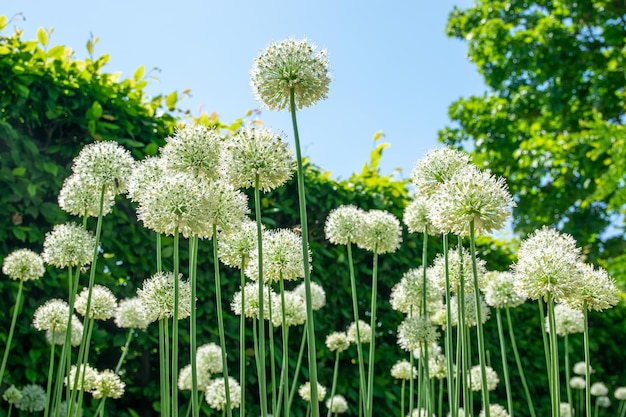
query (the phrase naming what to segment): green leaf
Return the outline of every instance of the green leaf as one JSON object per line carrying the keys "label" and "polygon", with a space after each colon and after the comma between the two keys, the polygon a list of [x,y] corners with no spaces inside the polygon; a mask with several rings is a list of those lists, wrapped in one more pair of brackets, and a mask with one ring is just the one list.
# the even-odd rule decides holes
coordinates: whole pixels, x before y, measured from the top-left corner
{"label": "green leaf", "polygon": [[167,96],[165,101],[167,106],[168,110],[174,110],[177,100],[177,91],[175,91],[173,92]]}
{"label": "green leaf", "polygon": [[35,382],[37,379],[38,375],[36,371],[32,368],[28,367],[25,371],[27,380],[30,382]]}
{"label": "green leaf", "polygon": [[65,52],[65,46],[61,45],[56,45],[49,50],[47,54],[49,58],[58,59],[62,58]]}
{"label": "green leaf", "polygon": [[94,101],[92,105],[88,110],[86,114],[87,119],[92,120],[99,120],[103,113],[103,111],[102,107],[98,101]]}
{"label": "green leaf", "polygon": [[24,230],[16,227],[11,229],[15,237],[22,242],[26,240],[26,234]]}
{"label": "green leaf", "polygon": [[12,174],[15,176],[23,176],[26,172],[26,168],[24,167],[17,167],[12,170]]}
{"label": "green leaf", "polygon": [[58,171],[58,166],[56,163],[50,162],[44,162],[43,165],[44,170],[49,173],[55,176],[57,175]]}
{"label": "green leaf", "polygon": [[40,43],[45,47],[48,43],[48,34],[46,30],[42,27],[40,27],[37,31],[37,38],[39,42]]}
{"label": "green leaf", "polygon": [[8,20],[6,16],[2,15],[1,17],[0,15],[0,31],[4,29],[6,27],[7,23]]}
{"label": "green leaf", "polygon": [[144,147],[144,152],[146,155],[150,155],[152,156],[157,154],[158,150],[158,145],[155,144],[155,143],[151,143]]}
{"label": "green leaf", "polygon": [[29,185],[28,183],[27,190],[28,194],[32,197],[36,195],[37,190],[37,186],[35,184],[31,183]]}
{"label": "green leaf", "polygon": [[93,54],[94,43],[93,43],[91,39],[89,40],[88,40],[86,44],[86,48],[90,56],[94,55]]}
{"label": "green leaf", "polygon": [[146,66],[142,65],[134,72],[134,80],[137,81],[141,80],[145,72],[145,67]]}

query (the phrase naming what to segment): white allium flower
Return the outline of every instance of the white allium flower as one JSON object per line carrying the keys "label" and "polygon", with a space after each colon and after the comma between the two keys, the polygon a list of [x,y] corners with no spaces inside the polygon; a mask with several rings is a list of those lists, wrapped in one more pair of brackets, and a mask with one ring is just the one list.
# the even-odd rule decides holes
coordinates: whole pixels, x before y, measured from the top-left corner
{"label": "white allium flower", "polygon": [[[555,322],[557,335],[562,336],[577,333],[582,333],[584,329],[584,316],[582,312],[574,309],[565,304],[556,304],[554,307]],[[550,332],[550,328],[549,317],[545,317],[545,327],[547,332]]]}
{"label": "white allium flower", "polygon": [[[428,352],[429,358],[433,357],[434,356],[442,354],[442,349],[440,345],[439,345],[437,341],[435,341],[427,345]],[[413,355],[415,359],[419,359],[421,356],[423,350],[423,346],[420,347],[413,350]]]}
{"label": "white allium flower", "polygon": [[573,389],[584,390],[586,387],[586,382],[584,378],[577,376],[575,376],[570,379],[569,383],[571,388]]}
{"label": "white allium flower", "polygon": [[[218,378],[213,380],[212,380],[206,389],[205,394],[205,398],[208,404],[214,409],[221,411],[225,409],[227,405],[226,403],[225,384],[224,378]],[[240,407],[241,399],[241,392],[239,383],[232,377],[228,377],[228,384],[231,410],[232,409]]]}
{"label": "white allium flower", "polygon": [[[424,289],[424,277],[422,267],[411,269],[404,273],[400,281],[392,288],[390,296],[390,303],[393,309],[406,314],[421,314],[423,309]],[[433,269],[426,269],[426,300],[428,312],[434,312],[438,307],[443,295],[441,289],[432,282],[433,274]]]}
{"label": "white allium flower", "polygon": [[257,226],[256,222],[245,218],[242,223],[235,229],[220,233],[219,237],[218,254],[220,261],[229,266],[240,269],[243,261],[247,265],[252,255],[257,249]]}
{"label": "white allium flower", "polygon": [[[470,373],[470,381],[468,381],[473,392],[474,391],[482,391],[482,385],[481,376],[482,374],[480,365],[476,365],[471,368]],[[485,367],[487,385],[487,389],[491,391],[495,390],[499,382],[499,379],[497,373],[490,366]]]}
{"label": "white allium flower", "polygon": [[[263,280],[267,283],[279,282],[281,279],[285,281],[294,280],[304,276],[304,266],[302,256],[302,237],[297,234],[291,229],[274,229],[263,232]],[[258,280],[258,253],[254,253],[250,261],[246,270],[246,275],[255,281]],[[311,269],[310,253],[307,268]]]}
{"label": "white allium flower", "polygon": [[160,150],[163,161],[166,168],[173,171],[186,173],[195,177],[199,177],[203,180],[214,180],[219,178],[219,163],[222,150],[222,146],[223,140],[218,131],[199,124],[188,124],[177,128],[175,134],[171,137],[166,138],[166,144]]}
{"label": "white allium flower", "polygon": [[467,153],[450,148],[445,147],[426,152],[425,156],[417,162],[411,173],[411,181],[416,185],[417,194],[428,198],[432,196],[442,184],[454,176],[461,169],[467,166],[470,162],[470,157]]}
{"label": "white allium flower", "polygon": [[626,387],[624,387],[622,386],[615,389],[614,396],[616,399],[621,401],[626,400]]}
{"label": "white allium flower", "polygon": [[[82,341],[84,327],[82,323],[74,313],[72,316],[70,342],[71,346],[79,346]],[[64,328],[62,331],[56,330],[54,332],[50,329],[46,330],[46,339],[49,344],[62,345],[65,343],[66,331],[67,331],[65,323]],[[69,313],[69,306],[67,306],[67,310]],[[54,340],[52,339],[54,334]],[[64,319],[67,320],[67,317]]]}
{"label": "white allium flower", "polygon": [[[573,372],[578,375],[586,375],[586,363],[583,361],[574,364],[573,368]],[[590,373],[594,373],[595,371],[590,366]]]}
{"label": "white allium flower", "polygon": [[325,234],[327,239],[332,243],[338,245],[346,245],[349,243],[353,243],[362,239],[361,237],[364,232],[365,211],[353,205],[344,205],[334,209],[328,214],[325,225]]}
{"label": "white allium flower", "polygon": [[120,301],[115,311],[115,323],[119,328],[138,329],[145,330],[151,322],[147,319],[145,308],[140,297],[132,297]]}
{"label": "white allium flower", "polygon": [[439,335],[433,323],[427,318],[419,316],[407,316],[398,327],[398,343],[401,348],[408,351],[412,351],[419,348],[422,344],[429,345],[436,341]]}
{"label": "white allium flower", "polygon": [[497,308],[514,308],[524,303],[526,298],[522,294],[517,291],[514,280],[514,275],[510,272],[493,272],[488,274],[489,279],[485,289],[485,300],[488,305]]}
{"label": "white allium flower", "polygon": [[424,196],[416,195],[413,200],[406,207],[404,212],[403,221],[407,226],[410,233],[423,233],[425,232],[430,235],[439,235],[443,232],[434,225],[428,216],[430,208],[429,202]]}
{"label": "white allium flower", "polygon": [[2,272],[10,278],[14,280],[25,281],[36,280],[42,277],[45,273],[45,269],[43,260],[41,256],[33,251],[28,249],[18,249],[6,256],[3,262]]}
{"label": "white allium flower", "polygon": [[591,383],[590,390],[591,395],[599,397],[603,396],[607,396],[609,391],[605,384],[602,382],[596,382],[592,384]]}
{"label": "white allium flower", "polygon": [[10,387],[6,389],[2,396],[2,399],[7,402],[11,405],[15,404],[21,397],[21,391],[18,389],[13,385],[10,386]]}
{"label": "white allium flower", "polygon": [[161,272],[155,274],[143,282],[142,288],[137,291],[138,295],[141,299],[144,305],[146,313],[146,317],[150,322],[166,318],[173,317],[175,304],[174,306],[175,285],[178,285],[179,290],[178,309],[178,319],[184,319],[190,315],[191,297],[191,291],[189,281],[183,281],[181,276],[175,279],[173,273],[165,273]]}
{"label": "white allium flower", "polygon": [[[465,413],[464,408],[460,407],[458,410],[458,414],[457,412],[458,417],[465,417]],[[450,417],[451,417],[451,412],[448,412],[447,416]]]}
{"label": "white allium flower", "polygon": [[358,330],[357,328],[357,324],[353,321],[348,328],[347,332],[347,336],[348,340],[352,343],[357,343],[357,333],[359,339],[361,343],[370,343],[372,336],[372,330],[369,324],[362,320],[358,320]]}
{"label": "white allium flower", "polygon": [[[95,284],[92,289],[89,310],[89,317],[96,320],[107,320],[113,316],[117,307],[117,299],[109,289],[101,285]],[[76,311],[84,317],[85,317],[89,293],[89,288],[84,288],[76,298],[74,307]]]}
{"label": "white allium flower", "polygon": [[[458,250],[452,250],[448,251],[448,275],[450,286],[450,291],[458,294],[460,289],[461,277],[463,277],[464,289],[465,293],[470,293],[474,291],[474,285],[471,253],[466,249],[462,247],[462,253],[460,256]],[[438,254],[435,259],[432,268],[432,281],[440,290],[443,294],[445,291],[445,258],[442,254]],[[476,263],[479,287],[483,290],[486,271],[485,261],[477,257]]]}
{"label": "white allium flower", "polygon": [[134,164],[128,186],[128,197],[132,200],[130,201],[139,202],[143,201],[146,197],[167,174],[164,162],[161,158],[150,156]]}
{"label": "white allium flower", "polygon": [[[298,392],[301,398],[309,403],[311,400],[311,389],[310,382],[308,381],[299,386]],[[326,395],[326,388],[317,382],[317,393],[318,401],[323,401]]]}
{"label": "white allium flower", "polygon": [[337,413],[335,414],[345,413],[348,409],[348,405],[346,400],[344,396],[340,395],[335,395],[327,400],[325,404],[328,409],[329,409],[331,413]]}
{"label": "white allium flower", "polygon": [[91,263],[94,253],[96,243],[95,238],[92,234],[79,225],[72,223],[67,223],[54,226],[53,230],[47,233],[44,240],[42,256],[45,262],[58,268],[75,267],[81,267]]}
{"label": "white allium flower", "polygon": [[223,369],[222,356],[222,348],[214,343],[208,343],[197,348],[196,359],[197,369],[210,374],[221,373]]}
{"label": "white allium flower", "polygon": [[[465,325],[472,327],[477,325],[477,313],[475,295],[472,293],[466,294],[464,299],[465,311]],[[450,301],[451,313],[451,322],[453,326],[458,326],[458,311],[459,305],[458,300],[458,296],[452,296]],[[490,309],[480,295],[480,305],[481,319],[483,324],[490,318]]]}
{"label": "white allium flower", "polygon": [[391,371],[391,376],[396,379],[403,380],[417,379],[417,370],[415,366],[411,366],[410,362],[404,359],[398,361],[392,366]]}
{"label": "white allium flower", "polygon": [[[298,295],[291,292],[284,292],[285,325],[290,326],[294,326],[304,324],[306,321],[306,305],[304,300]],[[283,304],[281,300],[281,296],[278,294],[274,299],[272,307],[272,321],[275,327],[283,326],[282,313]]]}
{"label": "white allium flower", "polygon": [[[326,302],[326,294],[323,287],[315,282],[311,281],[310,284],[311,296],[312,310],[316,311],[320,309],[325,306]],[[292,290],[293,293],[301,297],[306,302],[305,291],[305,284],[306,283],[302,282]]]}
{"label": "white allium flower", "polygon": [[[231,305],[232,311],[237,315],[241,315],[242,309],[246,317],[255,319],[259,318],[259,282],[254,282],[245,284],[243,295],[244,304],[242,307],[242,294],[241,290],[235,293]],[[263,303],[263,319],[269,319],[269,306],[277,296],[271,288],[263,284],[263,292],[264,296]]]}
{"label": "white allium flower", "polygon": [[125,384],[115,372],[111,370],[105,370],[97,374],[94,387],[92,391],[92,394],[95,399],[99,399],[105,397],[107,398],[118,399],[124,394]]}
{"label": "white allium flower", "polygon": [[[83,179],[75,174],[66,178],[58,196],[59,207],[69,214],[80,216],[98,217],[100,213],[101,190],[95,188]],[[103,197],[102,208],[102,215],[105,216],[110,213],[114,204],[114,195],[110,190],[106,190]]]}
{"label": "white allium flower", "polygon": [[610,407],[611,403],[611,402],[608,396],[599,396],[596,400],[596,405],[599,407],[606,408]]}
{"label": "white allium flower", "polygon": [[[490,417],[509,417],[508,411],[501,405],[497,404],[490,404],[489,407],[489,413]],[[485,417],[486,413],[484,409],[479,413],[479,417]]]}
{"label": "white allium flower", "polygon": [[341,352],[347,350],[350,344],[347,334],[344,332],[333,332],[326,337],[325,343],[328,348],[331,352],[337,351]]}
{"label": "white allium flower", "polygon": [[573,417],[574,413],[574,408],[569,404],[565,402],[561,402],[560,405],[560,417]]}
{"label": "white allium flower", "polygon": [[69,316],[69,306],[65,301],[58,299],[52,299],[45,302],[35,310],[33,318],[33,325],[36,329],[41,331],[48,330],[55,332],[65,332]]}
{"label": "white allium flower", "polygon": [[408,415],[407,413],[407,417],[436,417],[435,414],[429,414],[427,410],[422,408],[414,408]]}
{"label": "white allium flower", "polygon": [[574,309],[581,310],[586,307],[589,310],[601,311],[615,306],[619,302],[618,291],[613,280],[603,268],[599,267],[596,270],[592,265],[580,263],[579,267],[581,279],[578,285],[577,291],[572,293],[564,301]]}
{"label": "white allium flower", "polygon": [[[229,231],[238,229],[244,221],[249,210],[247,196],[240,191],[236,189],[230,184],[222,180],[217,180],[209,183],[203,196],[203,204],[208,225],[211,227],[216,226],[217,230],[228,232]],[[212,232],[210,232],[208,237],[212,237]]]}
{"label": "white allium flower", "polygon": [[116,142],[110,141],[103,141],[89,144],[85,146],[74,160],[72,170],[77,177],[83,182],[90,185],[100,192],[104,186],[105,190],[115,195],[127,192],[128,182],[135,162],[129,151]]}
{"label": "white allium flower", "polygon": [[[192,371],[191,364],[189,364],[179,370],[178,386],[180,390],[192,390]],[[198,391],[205,391],[211,382],[211,374],[208,372],[203,372],[197,368],[197,387]]]}
{"label": "white allium flower", "polygon": [[430,356],[429,357],[429,374],[430,378],[443,379],[447,377],[447,365],[445,356],[440,353]]}
{"label": "white allium flower", "polygon": [[388,212],[381,210],[370,210],[364,214],[363,230],[355,242],[360,248],[379,254],[392,253],[398,249],[402,240],[402,229],[399,221],[395,216]]}
{"label": "white allium flower", "polygon": [[300,109],[310,106],[327,97],[331,77],[328,67],[327,51],[323,49],[319,50],[306,39],[298,40],[290,38],[278,43],[272,41],[264,51],[254,60],[254,64],[250,72],[252,89],[256,100],[262,103],[267,109],[279,111],[290,108],[290,95],[293,90],[295,108]]}
{"label": "white allium flower", "polygon": [[[96,382],[98,375],[98,371],[94,368],[87,364],[83,364],[80,369],[83,370],[77,372],[78,368],[74,365],[71,367],[69,375],[65,377],[64,382],[66,386],[73,390],[75,385],[77,390],[82,390],[86,392],[90,392],[94,390]],[[84,381],[83,378],[83,371],[84,373]]]}
{"label": "white allium flower", "polygon": [[40,385],[34,384],[30,384],[23,387],[20,392],[21,396],[14,404],[18,410],[23,410],[29,413],[33,413],[43,411],[46,406],[46,392]]}
{"label": "white allium flower", "polygon": [[292,177],[296,165],[291,151],[281,135],[275,133],[270,129],[262,127],[245,127],[240,129],[227,140],[228,158],[222,159],[222,166],[229,181],[237,188],[251,188],[255,186],[256,177],[258,176],[260,190],[268,192],[281,186]]}

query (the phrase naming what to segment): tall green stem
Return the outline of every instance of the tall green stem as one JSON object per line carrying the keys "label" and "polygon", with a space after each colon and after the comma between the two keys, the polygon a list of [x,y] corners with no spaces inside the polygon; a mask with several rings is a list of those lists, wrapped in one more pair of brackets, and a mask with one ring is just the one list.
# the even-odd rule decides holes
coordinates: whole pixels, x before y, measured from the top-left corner
{"label": "tall green stem", "polygon": [[347,246],[349,269],[353,310],[356,333],[357,351],[357,355],[359,370],[359,416],[361,416],[361,409],[365,410],[367,407],[365,391],[365,376],[363,355],[361,339],[360,337],[358,304],[357,297],[356,281],[352,253],[352,245],[349,241],[346,246]]}
{"label": "tall green stem", "polygon": [[519,353],[518,351],[510,315],[510,311],[508,307],[505,308],[509,333],[511,344],[515,359],[516,363],[523,387],[529,410],[531,417],[536,417],[536,415],[533,404],[532,399],[525,376],[524,369],[521,362]]}
{"label": "tall green stem", "polygon": [[307,319],[306,323],[308,335],[308,349],[309,369],[311,392],[311,405],[313,417],[319,417],[319,402],[317,392],[318,377],[317,379],[316,344],[311,295],[311,285],[310,272],[308,267],[309,261],[308,229],[306,203],[306,198],[302,157],[296,117],[295,92],[293,88],[290,88],[290,108],[292,119],[296,152],[297,168],[297,178],[299,201],[299,206],[302,235],[302,253],[304,268],[304,279]]}
{"label": "tall green stem", "polygon": [[273,315],[273,303],[270,301],[268,308],[269,320],[269,330],[268,328],[269,333],[270,367],[271,389],[272,411],[272,416],[277,416],[277,406],[278,402],[277,395],[277,385],[275,361],[276,358],[275,353],[275,342],[274,338]]}
{"label": "tall green stem", "polygon": [[583,334],[584,349],[585,355],[585,362],[586,370],[585,368],[586,384],[585,394],[586,416],[591,417],[591,402],[590,383],[591,375],[590,358],[589,339],[588,318],[588,314],[587,301],[583,301],[583,321],[584,325]]}
{"label": "tall green stem", "polygon": [[[240,415],[245,417],[245,402],[246,380],[246,369],[245,330],[245,316],[243,308],[240,317],[240,339],[239,343],[240,351],[239,353],[240,357],[240,386],[241,388]],[[245,307],[246,303],[244,287],[245,289],[245,268],[246,258],[243,254],[241,260],[240,277],[241,299],[241,305]]]}
{"label": "tall green stem", "polygon": [[459,288],[457,294],[458,299],[457,318],[457,346],[461,348],[457,350],[457,366],[461,362],[461,379],[456,384],[460,384],[463,395],[463,405],[465,409],[472,406],[471,395],[469,384],[471,377],[470,371],[469,352],[470,347],[468,342],[470,338],[466,337],[469,332],[465,317],[465,272],[463,269],[463,261],[462,240],[459,235],[458,240],[459,264]]}
{"label": "tall green stem", "polygon": [[[190,324],[190,358],[192,382],[191,401],[193,416],[198,417],[199,413],[198,386],[196,357],[197,345],[197,331],[196,322],[197,318],[196,301],[197,279],[197,263],[198,241],[198,236],[194,235],[190,237],[189,260],[189,274],[191,295]],[[216,258],[213,262],[219,262]]]}
{"label": "tall green stem", "polygon": [[180,260],[179,253],[179,229],[177,224],[174,233],[174,249],[173,253],[174,275],[174,309],[172,329],[172,346],[171,369],[171,401],[172,417],[178,417],[178,352],[179,326],[178,322],[179,318],[179,299],[180,295],[179,278],[179,264]]}
{"label": "tall green stem", "polygon": [[301,366],[304,353],[304,349],[306,344],[307,334],[307,330],[306,325],[303,329],[303,332],[300,347],[293,379],[290,391],[289,398],[289,406],[291,407],[293,400],[294,395],[296,391],[296,385]]}
{"label": "tall green stem", "polygon": [[505,381],[505,385],[507,401],[507,406],[508,412],[510,417],[514,417],[510,379],[509,376],[506,350],[506,346],[503,329],[501,313],[501,309],[496,307],[496,313],[498,332],[499,337],[504,379]]}
{"label": "tall green stem", "polygon": [[455,372],[452,337],[452,315],[450,303],[451,299],[449,271],[448,256],[448,233],[442,234],[443,248],[443,252],[445,272],[445,289],[446,319],[445,349],[446,363],[446,380],[448,392],[448,401],[451,417],[457,417],[459,405],[458,400],[457,390],[454,384],[454,380],[458,381],[458,376],[455,376]]}
{"label": "tall green stem", "polygon": [[267,407],[266,371],[265,362],[266,351],[265,346],[265,327],[264,318],[263,269],[262,230],[261,210],[260,197],[260,184],[259,174],[255,175],[254,197],[255,211],[257,230],[258,271],[258,277],[257,282],[259,283],[258,294],[258,301],[259,309],[258,318],[259,322],[258,331],[258,350],[257,363],[259,386],[259,392],[261,411],[261,417],[267,417],[268,414]]}
{"label": "tall green stem", "polygon": [[[331,417],[331,411],[333,403],[334,396],[336,391],[336,386],[338,374],[339,354],[339,350],[336,350],[335,359],[332,382],[330,398],[330,403],[328,408],[327,417]],[[404,379],[401,384],[403,384],[402,389],[402,409],[404,409]],[[288,414],[285,415],[288,416]]]}
{"label": "tall green stem", "polygon": [[11,324],[3,356],[2,363],[0,370],[0,385],[2,384],[4,372],[5,371],[13,336],[17,318],[20,307],[22,296],[24,281],[20,281],[18,291],[14,308],[12,316]]}
{"label": "tall green stem", "polygon": [[371,318],[370,320],[371,336],[369,348],[368,365],[368,387],[367,391],[368,401],[368,406],[366,410],[366,415],[373,417],[373,387],[374,375],[375,353],[375,339],[377,323],[377,286],[378,264],[378,259],[377,244],[374,249],[373,260],[372,285],[371,300]]}
{"label": "tall green stem", "polygon": [[280,281],[281,311],[282,345],[282,364],[280,390],[284,392],[284,398],[285,416],[290,417],[290,411],[288,399],[289,395],[288,374],[288,352],[289,354],[288,337],[289,327],[286,321],[285,296],[284,282],[281,272],[280,277]]}
{"label": "tall green stem", "polygon": [[48,417],[51,407],[52,409],[52,404],[50,403],[51,395],[54,366],[55,341],[56,334],[53,328],[51,338],[50,356],[49,359],[49,366],[47,383],[46,396],[46,403],[44,411],[44,417]]}
{"label": "tall green stem", "polygon": [[555,417],[560,417],[560,387],[559,368],[558,345],[558,341],[557,337],[554,310],[554,298],[552,293],[548,292],[548,315],[550,330],[550,343],[551,365],[551,370],[550,368],[552,382],[551,387],[552,409],[552,415]]}
{"label": "tall green stem", "polygon": [[567,402],[569,407],[570,413],[573,409],[573,403],[571,389],[569,382],[570,380],[570,372],[569,349],[569,340],[567,332],[564,336],[564,350],[565,358],[564,362],[565,370],[565,374]]}

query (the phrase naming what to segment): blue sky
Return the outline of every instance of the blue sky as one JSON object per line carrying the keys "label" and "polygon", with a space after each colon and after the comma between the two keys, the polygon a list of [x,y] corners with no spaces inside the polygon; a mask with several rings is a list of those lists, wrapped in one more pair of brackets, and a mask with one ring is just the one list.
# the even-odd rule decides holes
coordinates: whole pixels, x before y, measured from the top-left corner
{"label": "blue sky", "polygon": [[[10,24],[24,29],[24,38],[34,39],[37,27],[54,28],[50,43],[70,46],[81,59],[86,55],[85,45],[91,34],[100,39],[94,54],[111,54],[111,60],[105,69],[110,72],[121,72],[124,78],[132,76],[136,68],[143,64],[159,80],[150,82],[148,92],[154,94],[191,89],[191,96],[179,104],[197,116],[201,111],[216,112],[224,122],[229,122],[260,106],[253,97],[249,84],[249,73],[254,57],[272,40],[279,41],[288,37],[307,38],[318,46],[327,49],[333,76],[328,99],[300,112],[298,118],[303,152],[317,165],[332,172],[334,177],[346,178],[362,168],[374,146],[372,136],[382,130],[391,146],[384,151],[381,169],[384,175],[400,169],[399,177],[407,177],[416,161],[428,150],[439,146],[436,140],[438,130],[449,124],[447,107],[459,97],[482,93],[487,89],[475,68],[466,58],[467,46],[459,41],[446,38],[444,31],[448,15],[454,6],[469,7],[473,1],[416,1],[368,2],[347,0],[257,1],[145,0],[96,2],[80,0],[5,0],[1,13],[9,17],[21,11],[26,19]],[[291,121],[288,113],[263,110],[258,117],[270,128],[285,132],[292,144]]]}

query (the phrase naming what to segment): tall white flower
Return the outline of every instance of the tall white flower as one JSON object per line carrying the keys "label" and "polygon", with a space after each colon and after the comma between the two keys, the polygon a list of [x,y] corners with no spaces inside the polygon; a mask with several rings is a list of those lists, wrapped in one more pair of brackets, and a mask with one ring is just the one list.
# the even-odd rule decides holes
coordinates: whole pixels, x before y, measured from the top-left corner
{"label": "tall white flower", "polygon": [[2,272],[10,278],[14,280],[25,281],[36,280],[42,277],[45,272],[44,262],[41,256],[33,251],[28,249],[18,249],[6,256],[3,262]]}
{"label": "tall white flower", "polygon": [[195,177],[199,177],[204,180],[213,180],[219,178],[219,163],[222,150],[222,146],[223,140],[218,131],[199,124],[187,124],[178,128],[173,136],[166,138],[166,145],[161,148],[161,157],[163,160],[166,168],[173,171],[186,173]]}
{"label": "tall white flower", "polygon": [[190,315],[191,295],[191,291],[189,281],[183,281],[181,277],[175,278],[173,273],[161,273],[155,274],[143,282],[141,289],[138,289],[137,293],[145,307],[147,320],[154,321],[166,318],[173,317],[175,306],[174,298],[175,292],[175,285],[178,285],[179,290],[178,307],[178,319],[184,319]]}
{"label": "tall white flower", "polygon": [[42,256],[45,262],[58,268],[75,267],[81,267],[90,264],[92,260],[96,243],[95,237],[79,225],[72,223],[67,223],[54,226],[53,230],[47,233],[44,240]]}
{"label": "tall white flower", "polygon": [[363,231],[355,242],[360,248],[380,254],[395,252],[400,246],[402,239],[401,233],[402,231],[400,223],[396,217],[390,213],[382,210],[369,210],[364,216]]}
{"label": "tall white flower", "polygon": [[85,146],[74,160],[72,168],[73,173],[79,178],[81,182],[94,188],[99,200],[99,196],[103,187],[109,192],[114,195],[126,193],[130,176],[135,162],[129,151],[116,142],[110,141],[103,141],[89,144]]}
{"label": "tall white flower", "polygon": [[470,158],[467,153],[450,148],[446,147],[428,151],[424,157],[417,162],[411,173],[411,180],[416,187],[417,194],[426,198],[430,198],[438,189],[444,183],[454,176],[461,169],[467,166],[470,162]]}

